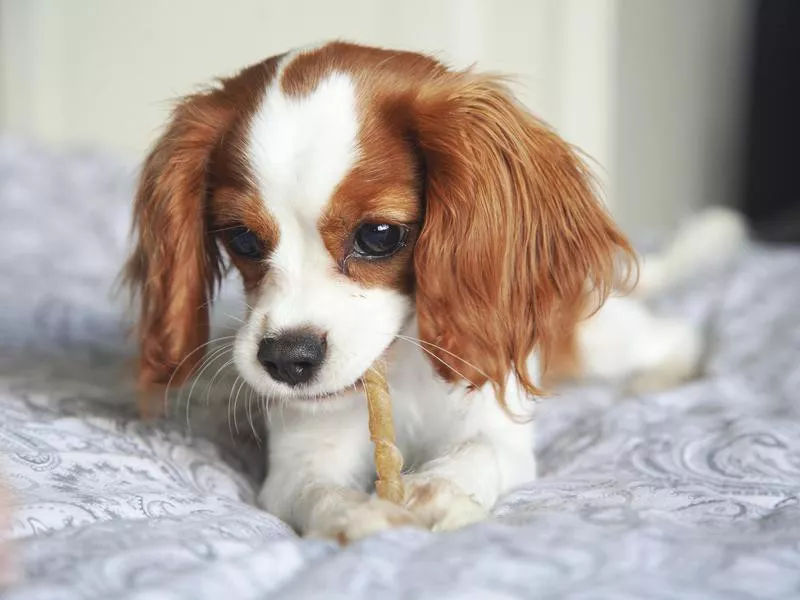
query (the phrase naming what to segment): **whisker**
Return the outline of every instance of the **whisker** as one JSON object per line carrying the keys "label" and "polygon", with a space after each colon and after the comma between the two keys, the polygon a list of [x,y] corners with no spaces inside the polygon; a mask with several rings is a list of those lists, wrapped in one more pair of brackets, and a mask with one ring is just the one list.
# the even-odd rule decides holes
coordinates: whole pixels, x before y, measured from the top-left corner
{"label": "whisker", "polygon": [[[221,354],[231,349],[232,347],[232,343],[223,345],[219,348],[215,349],[203,359],[199,365],[196,373],[192,377],[192,386],[189,391],[189,395],[191,395],[191,391],[193,387],[201,377],[206,368]],[[182,399],[183,392],[179,392],[178,400]]]}
{"label": "whisker", "polygon": [[254,387],[250,386],[250,391],[247,402],[247,408],[246,412],[249,424],[254,436],[258,440],[259,444],[261,441],[260,437],[256,430],[254,421],[253,416],[252,403],[253,405],[253,398],[255,391]]}
{"label": "whisker", "polygon": [[205,405],[209,407],[210,401],[210,396],[213,385],[214,382],[224,369],[231,365],[235,362],[234,359],[230,359],[220,367],[217,370],[207,386],[206,394],[205,399]]}
{"label": "whisker", "polygon": [[272,415],[270,403],[272,399],[274,394],[268,392],[268,395],[263,397],[264,402],[263,403],[264,411],[266,418],[268,427],[272,427]]}
{"label": "whisker", "polygon": [[407,341],[430,346],[443,352],[455,358],[473,369],[487,379],[491,381],[491,377],[475,365],[458,355],[446,349],[431,342],[409,336],[397,334],[395,337]]}
{"label": "whisker", "polygon": [[258,310],[245,301],[243,301],[243,302],[245,306],[250,312],[250,314],[255,314],[258,318],[262,319],[266,318],[265,312],[264,314],[263,312]]}
{"label": "whisker", "polygon": [[[288,401],[287,399],[280,396],[276,396],[279,401],[280,405],[279,415],[280,415],[282,429],[286,429],[285,411]],[[274,389],[276,393],[278,390],[276,383]]]}
{"label": "whisker", "polygon": [[167,414],[168,404],[168,395],[173,380],[175,376],[179,371],[181,367],[185,362],[187,360],[197,352],[211,344],[227,339],[235,338],[235,336],[222,336],[208,341],[200,345],[194,349],[181,360],[171,374],[164,392],[164,414]]}
{"label": "whisker", "polygon": [[243,377],[242,380],[236,393],[234,398],[233,407],[233,411],[234,427],[237,436],[240,434],[238,424],[238,414],[237,409],[239,396],[242,390],[247,383]]}
{"label": "whisker", "polygon": [[416,346],[421,350],[425,352],[458,375],[460,377],[469,383],[475,390],[479,389],[479,386],[478,386],[463,374],[443,360],[431,351],[424,347],[420,344],[416,343],[413,340],[398,336],[396,337],[401,340]]}
{"label": "whisker", "polygon": [[238,374],[232,385],[230,391],[227,406],[227,418],[229,427],[229,431],[231,439],[235,438],[234,437],[231,420],[231,411],[233,392],[241,378]]}
{"label": "whisker", "polygon": [[232,349],[233,343],[224,345],[220,348],[215,350],[204,359],[200,369],[194,377],[194,379],[187,395],[185,408],[187,429],[190,429],[190,415],[189,417],[191,399],[193,394],[193,391],[205,370],[219,358]]}
{"label": "whisker", "polygon": [[245,300],[243,302],[246,308],[247,308],[254,313],[260,316],[264,315],[258,311],[253,307]]}

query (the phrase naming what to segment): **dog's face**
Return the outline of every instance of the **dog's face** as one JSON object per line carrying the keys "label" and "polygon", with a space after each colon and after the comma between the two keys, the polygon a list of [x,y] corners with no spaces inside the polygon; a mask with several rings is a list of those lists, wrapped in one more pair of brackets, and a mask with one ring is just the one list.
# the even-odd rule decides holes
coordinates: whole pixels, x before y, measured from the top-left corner
{"label": "dog's face", "polygon": [[[231,190],[227,197],[216,193],[211,211],[214,229],[225,232],[223,241],[244,277],[249,311],[235,343],[234,359],[241,375],[257,390],[270,395],[305,398],[330,395],[356,384],[369,366],[387,349],[413,312],[413,248],[422,223],[421,178],[411,143],[380,118],[367,125],[362,122],[355,78],[342,72],[322,75],[310,91],[298,95],[282,87],[278,78],[270,85],[245,131],[242,155],[248,167],[249,190]],[[292,76],[291,63],[284,67],[284,77]]]}
{"label": "dog's face", "polygon": [[202,356],[191,356],[208,338],[208,303],[227,257],[242,275],[247,299],[246,318],[235,339],[234,357],[240,376],[265,396],[303,400],[332,396],[357,384],[370,365],[384,353],[413,315],[418,316],[420,343],[442,378],[494,385],[500,391],[512,372],[531,393],[536,391],[524,362],[536,347],[545,355],[580,314],[588,290],[608,291],[614,277],[616,256],[630,250],[595,198],[585,169],[572,149],[526,111],[496,81],[466,73],[453,73],[428,57],[337,43],[276,57],[249,68],[210,91],[185,99],[145,165],[136,205],[138,244],[127,273],[142,295],[142,382],[148,384],[185,379]]}

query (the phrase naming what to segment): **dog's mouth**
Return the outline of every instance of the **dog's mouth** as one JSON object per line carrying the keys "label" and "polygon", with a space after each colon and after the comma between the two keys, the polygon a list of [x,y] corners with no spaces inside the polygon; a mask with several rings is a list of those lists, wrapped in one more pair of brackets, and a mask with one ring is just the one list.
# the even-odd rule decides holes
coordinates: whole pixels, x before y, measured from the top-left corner
{"label": "dog's mouth", "polygon": [[290,392],[280,398],[285,401],[292,401],[309,404],[330,402],[347,395],[363,392],[364,387],[360,377],[356,382],[331,391],[315,391],[310,389],[292,388]]}

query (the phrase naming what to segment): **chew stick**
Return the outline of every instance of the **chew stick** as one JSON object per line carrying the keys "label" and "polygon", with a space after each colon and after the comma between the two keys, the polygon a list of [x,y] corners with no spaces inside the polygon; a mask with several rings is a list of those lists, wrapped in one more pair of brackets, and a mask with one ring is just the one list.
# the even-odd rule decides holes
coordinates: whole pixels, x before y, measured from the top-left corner
{"label": "chew stick", "polygon": [[370,437],[375,447],[374,457],[377,476],[375,487],[378,497],[397,503],[403,503],[404,493],[401,477],[403,458],[395,443],[395,438],[391,402],[386,375],[386,364],[380,359],[368,370],[364,377],[365,392],[368,404]]}

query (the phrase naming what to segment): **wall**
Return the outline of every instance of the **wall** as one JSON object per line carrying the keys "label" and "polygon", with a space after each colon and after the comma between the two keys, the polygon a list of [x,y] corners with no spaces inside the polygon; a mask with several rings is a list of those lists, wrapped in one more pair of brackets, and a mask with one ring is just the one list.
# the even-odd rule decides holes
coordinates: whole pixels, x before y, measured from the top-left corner
{"label": "wall", "polygon": [[290,3],[259,0],[0,0],[0,129],[18,131],[58,145],[92,144],[139,158],[153,140],[168,114],[172,99],[192,90],[198,84],[294,46],[336,37],[369,43],[431,52],[461,67],[476,62],[481,68],[516,74],[521,99],[594,158],[612,210],[625,225],[669,226],[693,205],[730,196],[724,176],[735,160],[738,67],[749,0],[336,0],[294,0]]}
{"label": "wall", "polygon": [[615,194],[618,204],[626,209],[617,216],[625,227],[669,228],[681,218],[701,206],[711,204],[729,204],[739,200],[742,130],[751,20],[755,6],[748,0],[622,0],[618,12],[618,64],[614,163],[619,174],[615,179]]}
{"label": "wall", "polygon": [[[293,47],[333,38],[352,39],[368,43],[419,49],[445,55],[464,65],[494,55],[496,66],[522,71],[530,83],[539,77],[540,61],[514,57],[540,56],[546,32],[535,27],[544,20],[534,17],[550,2],[504,3],[521,5],[510,14],[531,24],[529,35],[497,35],[498,30],[510,26],[502,21],[506,11],[488,10],[484,2],[454,0],[435,2],[420,0],[405,2],[359,0],[270,2],[255,0],[198,1],[194,0],[129,0],[3,0],[2,29],[7,41],[4,53],[13,54],[10,73],[5,79],[9,101],[3,115],[3,125],[30,131],[51,142],[97,143],[137,155],[143,151],[166,116],[170,99],[192,90],[195,85]],[[481,25],[486,17],[499,22]],[[461,10],[469,4],[473,10]]]}

